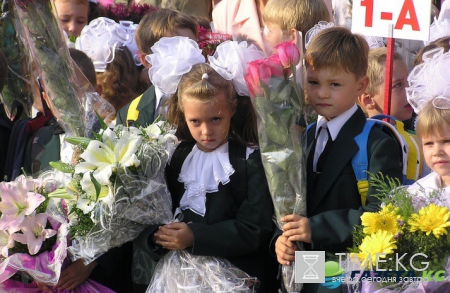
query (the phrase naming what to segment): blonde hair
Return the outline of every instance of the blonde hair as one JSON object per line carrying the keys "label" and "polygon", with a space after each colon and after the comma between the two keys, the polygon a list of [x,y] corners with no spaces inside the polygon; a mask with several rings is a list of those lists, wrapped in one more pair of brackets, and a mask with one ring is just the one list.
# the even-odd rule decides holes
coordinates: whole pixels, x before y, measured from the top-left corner
{"label": "blonde hair", "polygon": [[178,126],[176,134],[180,140],[194,140],[185,121],[183,104],[193,100],[197,102],[205,103],[216,102],[220,94],[224,95],[231,110],[235,113],[231,119],[229,136],[245,145],[252,146],[257,144],[256,119],[256,115],[251,104],[249,97],[244,97],[238,96],[231,81],[226,80],[215,71],[212,67],[205,63],[201,63],[193,66],[191,70],[182,77],[179,83],[177,92],[171,97],[168,112],[168,120],[172,123]]}
{"label": "blonde hair", "polygon": [[450,109],[440,109],[435,107],[432,102],[429,102],[421,111],[417,118],[416,131],[417,136],[422,139],[423,138],[438,134],[442,135],[446,134],[443,131],[442,126],[446,124],[450,126]]}
{"label": "blonde hair", "polygon": [[176,10],[165,8],[161,8],[156,11],[147,13],[140,21],[135,36],[137,45],[140,53],[151,54],[151,47],[158,41],[168,33],[174,33],[179,28],[183,28],[190,29],[196,37],[198,33],[196,20]]}
{"label": "blonde hair", "polygon": [[358,78],[365,76],[367,72],[369,47],[364,37],[358,34],[354,34],[348,29],[344,27],[331,27],[321,31],[313,38],[306,51],[305,58],[305,64],[306,68],[311,67],[315,69],[315,70],[327,67],[337,70],[341,69],[348,73],[354,74]]}
{"label": "blonde hair", "polygon": [[[370,49],[368,57],[368,64],[367,75],[370,80],[366,90],[367,93],[372,96],[378,94],[380,85],[384,82],[385,78],[385,73],[387,53],[387,48],[383,47],[381,48],[376,48]],[[394,55],[394,61],[400,61],[404,63],[404,61],[402,57],[399,53],[395,52]]]}
{"label": "blonde hair", "polygon": [[305,36],[306,32],[316,25],[320,21],[330,21],[330,17],[329,12],[323,0],[270,0],[265,7],[263,13],[263,21],[266,22],[278,25],[283,30],[288,30],[295,29],[302,32],[303,36]]}

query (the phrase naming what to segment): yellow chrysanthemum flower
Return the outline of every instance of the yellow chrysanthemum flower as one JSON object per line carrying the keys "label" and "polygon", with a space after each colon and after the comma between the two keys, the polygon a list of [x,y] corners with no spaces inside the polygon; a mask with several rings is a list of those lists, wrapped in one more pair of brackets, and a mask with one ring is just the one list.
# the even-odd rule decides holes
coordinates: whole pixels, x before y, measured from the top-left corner
{"label": "yellow chrysanthemum flower", "polygon": [[431,204],[427,206],[420,209],[418,214],[413,214],[407,223],[411,226],[409,231],[414,232],[418,230],[422,231],[426,233],[426,235],[433,233],[436,238],[439,238],[441,235],[448,234],[447,228],[450,227],[450,221],[449,223],[450,214],[450,210],[446,207],[442,206],[438,206],[434,204]]}
{"label": "yellow chrysanthemum flower", "polygon": [[395,235],[402,230],[398,222],[401,218],[397,213],[399,209],[391,204],[388,205],[382,208],[382,210],[377,213],[372,213],[368,212],[364,213],[361,217],[363,228],[364,226],[363,232],[368,235],[378,232],[379,230],[383,230],[393,235]]}
{"label": "yellow chrysanthemum flower", "polygon": [[[358,258],[360,259],[363,264],[370,257],[373,265],[376,265],[377,254],[383,253],[388,254],[392,254],[397,247],[395,242],[394,235],[390,233],[385,230],[379,230],[379,231],[370,235],[366,236],[359,247],[360,253],[357,254]],[[385,258],[385,255],[379,255],[378,258]]]}

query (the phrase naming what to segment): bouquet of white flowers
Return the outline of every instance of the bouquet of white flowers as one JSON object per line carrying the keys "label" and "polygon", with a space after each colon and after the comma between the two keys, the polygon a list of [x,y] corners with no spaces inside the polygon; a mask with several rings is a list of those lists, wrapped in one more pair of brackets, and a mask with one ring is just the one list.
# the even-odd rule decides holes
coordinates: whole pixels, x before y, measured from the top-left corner
{"label": "bouquet of white flowers", "polygon": [[103,125],[103,130],[93,139],[78,137],[65,139],[80,148],[80,160],[74,167],[60,162],[51,164],[57,169],[70,174],[71,179],[65,187],[50,194],[51,197],[60,198],[68,203],[69,208],[70,232],[72,238],[72,245],[68,248],[73,260],[83,258],[85,263],[89,263],[111,248],[119,246],[134,239],[147,225],[156,224],[160,218],[172,218],[171,199],[165,183],[164,170],[167,162],[177,142],[176,138],[173,134],[175,130],[165,122],[157,122],[145,128],[125,127],[121,125],[117,126],[112,130]]}

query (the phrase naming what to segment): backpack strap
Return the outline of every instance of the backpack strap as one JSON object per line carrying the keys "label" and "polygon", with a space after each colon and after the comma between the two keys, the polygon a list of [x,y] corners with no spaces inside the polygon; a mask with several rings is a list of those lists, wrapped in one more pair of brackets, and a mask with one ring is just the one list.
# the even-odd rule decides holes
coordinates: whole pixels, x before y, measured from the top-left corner
{"label": "backpack strap", "polygon": [[404,123],[401,121],[391,116],[385,115],[377,115],[372,118],[379,119],[388,118],[396,121],[394,133],[396,132],[398,133],[397,138],[402,148],[403,162],[403,178],[402,183],[405,185],[409,185],[413,183],[422,176],[423,162],[423,153],[421,148],[419,145],[418,139],[416,135],[410,133],[404,129]]}
{"label": "backpack strap", "polygon": [[139,111],[137,108],[141,99],[143,95],[143,94],[136,98],[131,102],[127,112],[126,123],[127,126],[132,126],[133,123],[137,120],[139,115]]}
{"label": "backpack strap", "polygon": [[363,207],[366,203],[367,195],[369,187],[368,174],[367,175],[368,164],[368,160],[367,143],[370,132],[372,128],[377,122],[374,120],[367,120],[361,133],[354,137],[354,139],[359,148],[357,152],[352,159],[352,166],[354,170],[355,176],[357,180],[357,187],[361,197],[361,200]]}

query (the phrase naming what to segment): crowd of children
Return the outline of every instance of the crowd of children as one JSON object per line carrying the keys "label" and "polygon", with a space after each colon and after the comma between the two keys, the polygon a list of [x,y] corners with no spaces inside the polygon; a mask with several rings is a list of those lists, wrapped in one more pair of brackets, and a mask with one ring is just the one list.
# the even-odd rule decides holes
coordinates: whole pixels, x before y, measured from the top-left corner
{"label": "crowd of children", "polygon": [[[185,216],[181,222],[150,226],[134,241],[113,249],[85,267],[80,259],[65,267],[56,288],[60,292],[69,292],[90,278],[117,292],[145,292],[151,280],[154,268],[160,258],[170,250],[184,249],[195,255],[222,257],[261,282],[257,292],[287,292],[280,277],[279,265],[288,265],[295,261],[296,242],[302,242],[306,250],[323,251],[330,253],[347,252],[352,245],[352,229],[361,222],[361,214],[379,210],[381,202],[376,189],[369,184],[362,194],[355,172],[353,159],[362,147],[354,139],[365,129],[367,119],[384,113],[386,47],[370,48],[364,36],[352,33],[347,27],[329,25],[310,38],[307,47],[303,46],[307,32],[320,22],[333,20],[329,0],[246,0],[198,1],[202,12],[210,10],[211,28],[217,32],[230,35],[234,40],[247,41],[269,55],[278,44],[287,41],[302,45],[304,56],[302,84],[307,102],[318,117],[306,130],[307,211],[305,215],[291,214],[283,217],[284,226],[278,229],[273,220],[274,209],[258,146],[258,133],[255,113],[249,97],[238,96],[231,80],[224,77],[204,60],[194,65],[181,76],[174,94],[168,94],[152,81],[152,46],[163,40],[176,37],[197,41],[199,23],[205,19],[169,8],[160,7],[146,14],[138,24],[128,24],[124,27],[109,18],[99,17],[92,19],[89,0],[55,0],[56,12],[66,36],[77,39],[69,54],[84,78],[78,78],[80,87],[90,88],[111,104],[116,111],[114,124],[147,126],[157,119],[165,119],[178,127],[176,135],[181,140],[166,170],[167,186],[172,197],[173,209],[180,208]],[[444,70],[449,67],[450,31],[416,52],[415,68],[410,70],[401,53],[396,52],[393,57],[391,98],[389,123],[402,125],[420,148],[414,158],[422,169],[414,175],[416,182],[409,189],[414,196],[425,196],[421,187],[443,191],[444,199],[440,204],[449,207],[450,165],[450,80]],[[367,158],[365,172],[382,175],[404,182],[405,153],[393,132],[396,128],[385,130],[380,127],[371,127],[368,132],[364,145]],[[25,150],[23,168],[30,174],[37,174],[49,168],[49,161],[72,161],[72,156],[62,138],[64,134],[56,119],[50,119]],[[301,293],[333,292],[317,283],[304,284]],[[6,59],[0,54],[0,88],[4,86],[7,69]],[[45,292],[54,292],[49,284],[36,283],[36,288]],[[38,160],[33,149],[39,147]],[[420,166],[423,158],[427,167]],[[101,8],[94,12],[101,16]]]}

